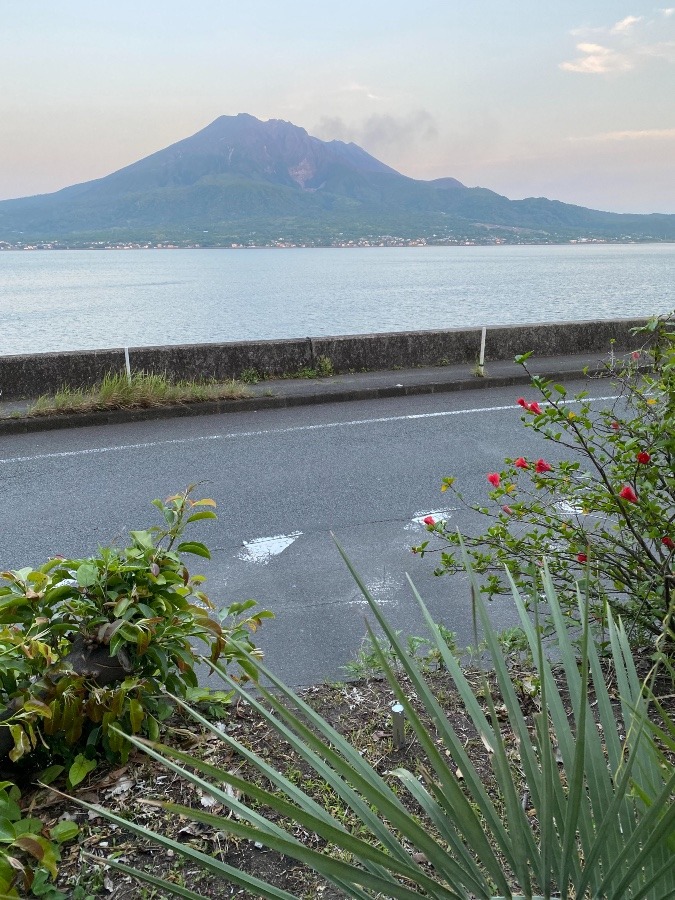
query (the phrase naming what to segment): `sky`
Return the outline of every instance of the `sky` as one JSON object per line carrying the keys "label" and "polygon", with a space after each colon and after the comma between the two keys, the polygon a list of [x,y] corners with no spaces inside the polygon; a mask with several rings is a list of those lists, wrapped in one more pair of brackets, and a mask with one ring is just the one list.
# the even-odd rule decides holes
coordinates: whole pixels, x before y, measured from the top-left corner
{"label": "sky", "polygon": [[616,212],[675,213],[675,7],[636,0],[500,0],[341,0],[340,4],[311,0],[192,0],[191,4],[174,0],[0,0],[0,199],[43,193],[105,175],[198,131],[219,116],[245,112],[263,119],[289,120],[321,139],[353,141],[403,174],[423,179],[451,176],[470,186],[484,186],[514,199],[536,195]]}

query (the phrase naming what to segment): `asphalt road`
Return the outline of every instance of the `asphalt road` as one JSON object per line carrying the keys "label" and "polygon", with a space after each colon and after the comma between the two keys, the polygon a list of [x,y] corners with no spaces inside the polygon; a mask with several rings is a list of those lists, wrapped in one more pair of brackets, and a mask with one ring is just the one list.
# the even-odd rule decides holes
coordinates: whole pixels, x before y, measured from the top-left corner
{"label": "asphalt road", "polygon": [[[394,625],[409,634],[424,634],[421,618],[404,576],[408,571],[437,620],[457,632],[460,644],[472,643],[470,605],[465,578],[433,577],[434,555],[421,560],[409,552],[426,534],[421,518],[430,513],[446,518],[454,527],[471,528],[471,514],[453,507],[452,497],[440,493],[441,476],[454,475],[468,501],[487,498],[486,473],[501,468],[504,456],[534,455],[556,460],[555,449],[522,426],[515,398],[523,389],[507,388],[349,403],[11,436],[0,441],[0,482],[4,504],[0,564],[4,569],[40,564],[52,554],[87,555],[131,530],[157,521],[150,500],[177,492],[192,482],[200,483],[199,492],[218,501],[218,523],[196,523],[193,536],[211,546],[211,562],[193,556],[191,570],[207,574],[206,593],[220,605],[252,597],[277,616],[257,634],[271,668],[294,685],[344,677],[341,666],[354,655],[364,636],[365,605],[329,534],[333,531]],[[515,612],[507,599],[492,603],[493,620],[502,628],[515,623]],[[612,393],[609,383],[597,382],[595,395]]]}

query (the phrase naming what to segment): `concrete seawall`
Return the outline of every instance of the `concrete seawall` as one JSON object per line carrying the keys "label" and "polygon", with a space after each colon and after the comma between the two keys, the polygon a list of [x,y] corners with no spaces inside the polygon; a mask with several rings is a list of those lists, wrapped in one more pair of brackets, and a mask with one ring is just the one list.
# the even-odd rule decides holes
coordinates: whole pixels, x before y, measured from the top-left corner
{"label": "concrete seawall", "polygon": [[[246,369],[254,369],[262,375],[290,374],[315,365],[319,357],[328,357],[336,373],[415,368],[421,366],[474,364],[478,358],[481,340],[481,328],[474,328],[261,341],[129,348],[131,370],[165,374],[173,380],[227,379],[240,376]],[[620,319],[614,320],[551,323],[487,328],[485,354],[486,362],[511,359],[517,354],[532,350],[537,357],[574,354],[606,354],[612,345],[618,352],[628,350],[642,343],[631,335],[631,328],[645,324],[645,319]],[[62,387],[85,388],[100,382],[107,373],[119,373],[125,370],[124,348],[115,349],[0,357],[0,388],[3,400],[20,400],[54,393]]]}

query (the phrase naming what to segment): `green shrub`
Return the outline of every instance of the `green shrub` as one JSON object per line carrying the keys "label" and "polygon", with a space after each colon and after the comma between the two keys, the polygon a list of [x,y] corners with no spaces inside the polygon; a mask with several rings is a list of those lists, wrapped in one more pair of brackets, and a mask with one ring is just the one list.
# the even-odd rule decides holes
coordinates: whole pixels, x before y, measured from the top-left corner
{"label": "green shrub", "polygon": [[[490,597],[510,590],[504,571],[506,566],[519,587],[525,588],[545,555],[563,606],[575,615],[575,582],[588,580],[593,587],[591,618],[603,622],[605,604],[623,618],[635,645],[650,645],[663,631],[672,606],[675,547],[675,333],[670,319],[652,321],[639,335],[645,343],[624,360],[610,359],[610,367],[621,396],[598,413],[585,391],[569,399],[565,388],[533,375],[532,382],[540,400],[519,399],[525,425],[566,452],[567,460],[552,465],[544,457],[507,459],[503,470],[486,474],[489,505],[467,503],[452,477],[443,478],[441,490],[453,492],[459,503],[481,514],[490,524],[480,535],[460,535],[441,522],[428,522],[427,529],[439,542],[426,540],[412,550],[419,553],[440,552],[437,575],[462,571],[460,541],[467,547],[472,566],[482,577],[481,590]],[[527,370],[528,354],[518,358]]]}
{"label": "green shrub", "polygon": [[194,642],[202,644],[210,661],[239,661],[245,676],[255,674],[255,668],[239,647],[246,647],[254,659],[257,652],[249,636],[270,613],[264,611],[252,612],[254,601],[231,605],[215,617],[214,606],[202,589],[203,575],[190,575],[182,558],[187,554],[208,558],[210,553],[204,543],[183,539],[184,530],[192,523],[216,518],[212,499],[192,500],[190,489],[155,505],[163,517],[163,526],[131,533],[127,548],[102,548],[97,555],[86,559],[53,558],[40,568],[2,572],[0,587],[0,754],[15,763],[21,760],[32,770],[57,761],[67,765],[71,785],[81,781],[96,764],[97,755],[126,760],[130,749],[122,733],[142,734],[157,739],[161,723],[174,709],[165,692],[187,699],[227,699],[223,694],[212,695],[198,688],[196,669],[200,656]]}
{"label": "green shrub", "polygon": [[[395,791],[333,727],[259,662],[258,669],[271,683],[271,689],[260,687],[261,701],[245,693],[218,664],[213,665],[232,689],[237,690],[347,806],[359,824],[351,831],[294,782],[194,711],[192,716],[261,773],[271,789],[241,776],[235,765],[222,770],[176,749],[129,736],[128,740],[214,798],[228,811],[222,816],[172,803],[162,804],[168,812],[271,849],[315,869],[346,896],[356,898],[478,898],[550,895],[557,889],[563,897],[666,899],[675,895],[675,806],[672,802],[675,774],[672,759],[660,757],[647,725],[647,704],[623,626],[607,613],[614,681],[620,698],[619,722],[590,633],[588,603],[578,597],[581,620],[581,664],[577,664],[567,620],[545,566],[542,583],[552,613],[562,674],[555,675],[543,649],[540,629],[512,583],[513,594],[540,683],[534,728],[529,726],[519,706],[518,695],[471,571],[476,606],[502,698],[495,702],[486,677],[473,689],[419,597],[419,603],[437,647],[476,730],[487,750],[497,790],[490,795],[465,749],[465,735],[455,731],[417,665],[355,572],[356,580],[408,680],[403,683],[384,652],[378,654],[392,690],[429,762],[419,778],[403,767],[389,774],[400,783]],[[291,895],[201,852],[95,806],[81,805],[258,896],[291,900]],[[109,859],[105,864],[182,897],[197,898],[201,895]],[[298,840],[299,829],[325,841],[323,852]],[[410,697],[413,692],[434,724],[433,732],[426,729]],[[518,743],[517,760],[509,754],[502,729]],[[404,793],[418,812],[412,814],[402,801]]]}
{"label": "green shrub", "polygon": [[77,837],[79,829],[75,823],[63,820],[47,830],[38,818],[24,816],[19,803],[21,795],[17,786],[8,781],[0,782],[0,896],[5,897],[20,897],[18,890],[31,891],[36,896],[46,897],[50,900],[67,900],[66,895],[54,888],[49,882],[57,876],[60,858],[59,845]]}

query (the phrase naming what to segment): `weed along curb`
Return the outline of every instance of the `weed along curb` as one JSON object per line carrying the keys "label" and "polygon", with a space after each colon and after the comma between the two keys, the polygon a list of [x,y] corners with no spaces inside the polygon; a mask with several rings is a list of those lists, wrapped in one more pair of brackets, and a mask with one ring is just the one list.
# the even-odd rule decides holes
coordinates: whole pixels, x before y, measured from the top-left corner
{"label": "weed along curb", "polygon": [[[249,396],[243,398],[174,403],[170,402],[144,407],[137,406],[76,412],[54,412],[47,415],[29,415],[25,408],[0,414],[0,436],[69,428],[108,425],[167,419],[280,409],[318,404],[389,398],[499,387],[529,383],[529,378],[522,368],[513,362],[500,362],[491,364],[485,377],[477,377],[467,365],[374,372],[314,378],[305,377],[272,379],[246,385]],[[581,377],[586,367],[597,368],[598,355],[540,360],[536,371],[545,377]]]}

